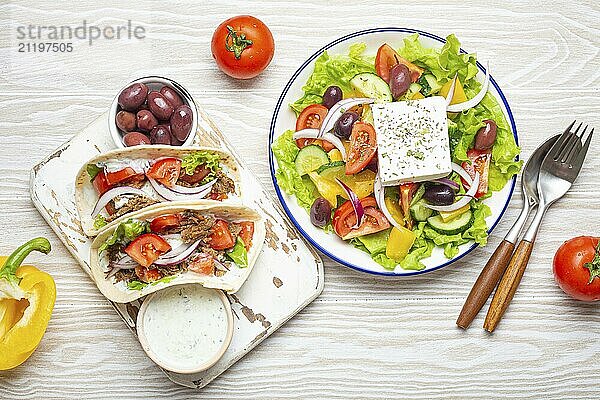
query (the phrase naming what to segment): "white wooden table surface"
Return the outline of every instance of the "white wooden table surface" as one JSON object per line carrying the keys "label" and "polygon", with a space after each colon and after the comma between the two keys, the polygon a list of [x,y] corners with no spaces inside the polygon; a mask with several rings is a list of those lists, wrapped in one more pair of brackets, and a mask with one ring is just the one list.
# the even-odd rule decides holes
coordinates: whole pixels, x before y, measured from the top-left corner
{"label": "white wooden table surface", "polygon": [[[553,253],[565,239],[582,234],[600,234],[600,156],[593,150],[574,188],[547,214],[527,272],[510,308],[495,335],[482,331],[483,312],[466,333],[453,324],[475,277],[518,213],[520,197],[517,191],[504,218],[491,237],[489,246],[475,251],[451,267],[413,279],[389,280],[356,273],[326,259],[326,286],[321,297],[200,393],[171,383],[145,355],[137,341],[34,209],[28,194],[29,169],[104,111],[118,88],[131,79],[148,74],[166,75],[184,84],[232,140],[258,177],[272,190],[267,161],[268,124],[277,98],[290,75],[304,59],[332,39],[359,29],[381,26],[413,27],[443,36],[455,32],[467,50],[477,51],[480,59],[488,59],[515,115],[525,159],[540,142],[577,118],[600,127],[600,4],[596,1],[488,1],[466,2],[331,1],[171,1],[0,1],[0,253],[6,254],[26,240],[39,235],[49,236],[54,247],[51,256],[33,255],[29,261],[51,273],[57,282],[57,301],[49,328],[38,350],[25,364],[11,371],[0,372],[0,399],[62,398],[192,398],[359,398],[558,398],[600,398],[600,306],[572,301],[554,284],[551,269]],[[247,13],[257,16],[270,26],[276,41],[276,56],[266,72],[251,82],[230,80],[217,70],[209,52],[212,30],[226,17]],[[72,54],[18,54],[16,25],[78,25],[85,19],[88,24],[121,24],[129,19],[147,28],[144,41],[98,41],[91,46],[76,41]]]}

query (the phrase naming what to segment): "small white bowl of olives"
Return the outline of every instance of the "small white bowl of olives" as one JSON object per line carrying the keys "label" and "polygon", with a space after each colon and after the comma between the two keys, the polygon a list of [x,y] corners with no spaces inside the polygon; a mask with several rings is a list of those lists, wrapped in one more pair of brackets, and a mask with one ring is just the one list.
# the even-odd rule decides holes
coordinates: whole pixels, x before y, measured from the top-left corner
{"label": "small white bowl of olives", "polygon": [[163,145],[186,146],[192,145],[198,124],[198,115],[194,100],[185,88],[176,82],[167,78],[155,76],[148,76],[131,82],[119,92],[112,102],[109,115],[109,127],[111,135],[116,146],[122,148],[138,145],[159,144]]}

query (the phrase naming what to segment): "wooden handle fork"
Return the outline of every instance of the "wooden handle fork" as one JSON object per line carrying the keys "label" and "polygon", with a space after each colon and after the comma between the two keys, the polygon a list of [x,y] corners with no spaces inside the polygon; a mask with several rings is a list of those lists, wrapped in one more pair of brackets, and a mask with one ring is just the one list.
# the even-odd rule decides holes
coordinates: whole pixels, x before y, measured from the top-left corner
{"label": "wooden handle fork", "polygon": [[511,258],[515,244],[505,239],[500,243],[480,274],[473,286],[464,304],[456,323],[461,328],[466,330],[483,306],[501,278]]}
{"label": "wooden handle fork", "polygon": [[509,305],[514,295],[521,280],[529,260],[533,247],[533,242],[522,240],[519,244],[500,282],[490,305],[483,327],[489,332],[493,332]]}

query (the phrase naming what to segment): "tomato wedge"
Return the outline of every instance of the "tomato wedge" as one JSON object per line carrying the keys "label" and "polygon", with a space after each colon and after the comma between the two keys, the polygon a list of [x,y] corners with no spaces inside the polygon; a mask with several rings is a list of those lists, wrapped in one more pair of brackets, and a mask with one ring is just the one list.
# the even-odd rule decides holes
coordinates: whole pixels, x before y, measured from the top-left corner
{"label": "tomato wedge", "polygon": [[179,214],[171,214],[173,215],[168,215],[155,218],[150,222],[150,228],[152,232],[156,232],[158,233],[166,231],[179,226],[183,217]]}
{"label": "tomato wedge", "polygon": [[125,168],[114,172],[106,172],[106,180],[111,186],[119,183],[136,181],[140,181],[144,179],[144,175],[136,173],[134,169],[130,167]]}
{"label": "tomato wedge", "polygon": [[[296,121],[296,131],[308,128],[317,129],[321,127],[322,123],[328,112],[328,109],[324,106],[320,104],[313,104],[308,106],[301,112]],[[301,138],[303,139],[297,139],[296,143],[299,148],[302,148],[314,142],[316,139]]]}
{"label": "tomato wedge", "polygon": [[378,50],[375,62],[376,72],[382,79],[389,83],[389,77],[390,69],[395,65],[399,63],[403,64],[409,69],[412,83],[416,82],[420,77],[424,70],[411,62],[401,57],[392,47],[387,44],[383,44]]}
{"label": "tomato wedge", "polygon": [[376,152],[377,147],[375,130],[371,124],[362,122],[356,122],[353,127],[350,139],[350,148],[346,165],[345,170],[346,175],[353,175],[363,170],[372,160]]}
{"label": "tomato wedge", "polygon": [[99,196],[102,196],[107,190],[111,189],[111,185],[107,180],[105,172],[102,170],[95,176],[92,183],[95,189]]}
{"label": "tomato wedge", "polygon": [[241,230],[239,234],[240,237],[244,242],[246,250],[249,251],[250,248],[252,244],[252,239],[254,231],[254,223],[252,222],[240,222]]}
{"label": "tomato wedge", "polygon": [[157,160],[151,167],[146,174],[149,178],[152,178],[161,183],[165,185],[170,187],[174,185],[177,181],[179,177],[181,170],[181,160],[173,157],[168,157]]}
{"label": "tomato wedge", "polygon": [[[480,182],[475,197],[480,198],[488,192],[489,172],[491,157],[491,150],[478,150],[472,149],[467,152],[467,156],[471,162],[465,161],[462,164],[463,169],[474,179],[476,170],[480,175]],[[470,189],[470,185],[465,180],[461,178],[462,183],[466,190]]]}
{"label": "tomato wedge", "polygon": [[148,233],[141,235],[132,241],[125,249],[125,253],[129,255],[131,258],[143,267],[148,267],[163,254],[171,250],[171,246],[162,238],[156,234]]}
{"label": "tomato wedge", "polygon": [[151,282],[156,281],[162,278],[162,274],[161,273],[158,269],[154,268],[153,269],[149,269],[140,265],[140,266],[135,267],[135,272],[138,277],[142,281],[146,283],[150,283]]}
{"label": "tomato wedge", "polygon": [[335,211],[332,223],[335,233],[345,240],[356,237],[378,232],[390,227],[390,223],[381,211],[377,209],[377,204],[374,197],[367,197],[360,200],[365,212],[362,224],[356,229],[351,228],[356,224],[356,217],[352,204],[349,200],[344,203]]}
{"label": "tomato wedge", "polygon": [[233,236],[229,230],[229,226],[227,222],[218,218],[212,228],[212,231],[209,237],[209,245],[212,249],[217,250],[223,250],[231,248],[235,245],[235,241]]}

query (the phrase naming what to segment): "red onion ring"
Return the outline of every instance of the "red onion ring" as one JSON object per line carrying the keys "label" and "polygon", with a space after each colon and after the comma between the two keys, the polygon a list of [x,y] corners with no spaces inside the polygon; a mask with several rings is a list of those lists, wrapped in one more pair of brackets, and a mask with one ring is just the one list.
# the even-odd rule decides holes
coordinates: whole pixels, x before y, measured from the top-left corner
{"label": "red onion ring", "polygon": [[208,189],[204,189],[202,192],[185,194],[177,192],[168,187],[161,184],[152,178],[148,177],[150,183],[154,189],[163,199],[172,201],[181,200],[188,200],[196,198],[203,198],[210,193],[212,185]]}
{"label": "red onion ring", "polygon": [[459,190],[460,189],[460,185],[456,182],[448,178],[440,178],[438,179],[434,179],[432,182],[438,183],[449,187],[455,190]]}
{"label": "red onion ring", "polygon": [[397,229],[401,230],[402,225],[395,220],[387,208],[385,201],[385,191],[383,185],[382,185],[380,176],[378,171],[375,177],[374,188],[374,192],[376,201],[379,207],[385,216],[392,225]]}
{"label": "red onion ring", "polygon": [[176,255],[168,256],[171,252],[171,251],[162,256],[155,261],[154,260],[154,264],[164,266],[174,265],[180,263],[186,259],[194,252],[201,242],[201,240],[197,240],[197,241],[188,246],[184,251]]}
{"label": "red onion ring", "polygon": [[203,185],[195,187],[187,187],[179,185],[176,184],[171,187],[169,187],[169,189],[175,192],[182,194],[197,194],[209,189],[211,189],[214,184],[215,184],[217,180],[216,178],[211,181]]}
{"label": "red onion ring", "polygon": [[97,201],[91,214],[92,218],[96,217],[107,204],[116,197],[128,194],[141,195],[139,196],[149,197],[146,193],[139,189],[127,186],[120,186],[111,189],[105,192]]}
{"label": "red onion ring", "polygon": [[357,195],[353,192],[351,188],[349,187],[339,179],[335,178],[338,184],[344,189],[348,196],[354,209],[355,214],[357,220],[354,226],[350,227],[353,229],[359,228],[363,221],[364,213],[364,209]]}
{"label": "red onion ring", "polygon": [[486,70],[485,79],[481,89],[473,98],[465,102],[460,103],[447,106],[447,112],[461,112],[470,108],[474,107],[480,103],[485,96],[488,90],[490,80],[490,76],[489,61],[486,65]]}

